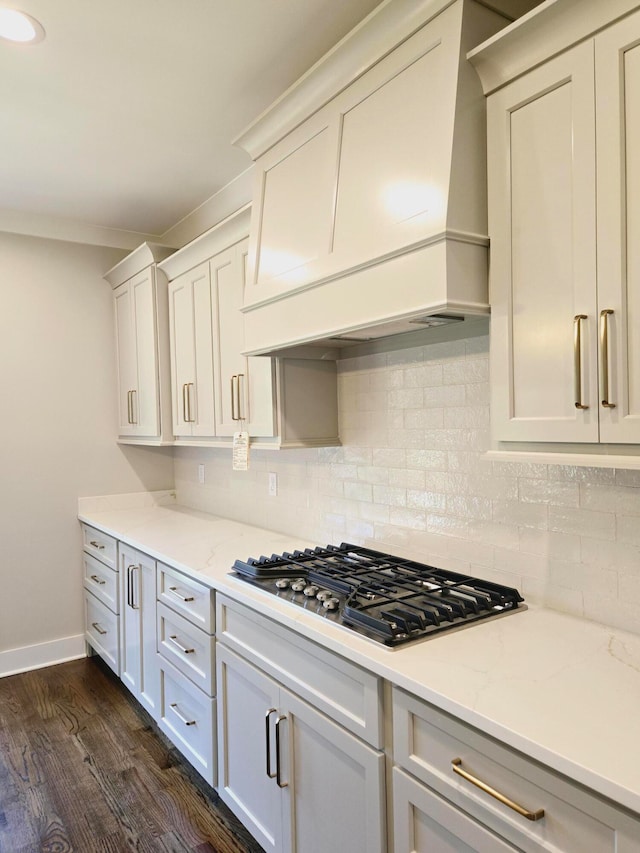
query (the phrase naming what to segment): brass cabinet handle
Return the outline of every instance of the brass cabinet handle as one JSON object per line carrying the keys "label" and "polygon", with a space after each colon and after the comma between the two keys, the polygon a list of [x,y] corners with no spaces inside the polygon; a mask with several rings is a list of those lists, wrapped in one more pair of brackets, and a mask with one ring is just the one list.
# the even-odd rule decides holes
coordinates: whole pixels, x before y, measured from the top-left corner
{"label": "brass cabinet handle", "polygon": [[452,760],[452,768],[454,772],[469,782],[530,821],[537,821],[544,817],[544,809],[540,809],[534,812],[530,811],[516,803],[484,782],[478,779],[466,771],[461,767],[462,759],[458,757]]}
{"label": "brass cabinet handle", "polygon": [[276,713],[277,709],[275,708],[271,708],[266,712],[265,721],[265,730],[266,752],[266,775],[271,779],[275,778],[277,774],[271,772],[271,758],[270,735],[270,718],[273,713]]}
{"label": "brass cabinet handle", "polygon": [[106,635],[108,632],[100,627],[99,623],[93,621],[92,626],[100,635]]}
{"label": "brass cabinet handle", "polygon": [[237,375],[232,375],[230,382],[231,404],[231,419],[235,421],[239,420],[239,416],[236,413],[236,405],[237,395],[236,384],[238,379]]}
{"label": "brass cabinet handle", "polygon": [[177,635],[171,635],[167,638],[172,644],[178,648],[181,652],[185,654],[189,654],[194,653],[195,649],[193,648],[188,648],[181,645],[177,638]]}
{"label": "brass cabinet handle", "polygon": [[276,718],[275,729],[276,753],[276,779],[277,785],[281,788],[288,787],[288,782],[282,782],[281,771],[281,760],[280,737],[280,724],[287,719],[285,715],[281,715]]}
{"label": "brass cabinet handle", "polygon": [[[133,388],[130,392],[131,398],[131,424],[135,425],[138,421],[137,422],[136,412],[137,394],[137,390]],[[134,399],[134,394],[136,396]]]}
{"label": "brass cabinet handle", "polygon": [[182,391],[183,413],[183,422],[188,424],[187,407],[186,399],[187,389],[187,384],[185,383],[182,387]]}
{"label": "brass cabinet handle", "polygon": [[581,354],[582,350],[581,339],[581,321],[587,319],[587,315],[579,314],[574,317],[574,391],[575,409],[587,410],[590,406],[582,404],[582,369]]}
{"label": "brass cabinet handle", "polygon": [[91,540],[89,544],[93,547],[98,549],[99,550],[104,550],[105,546],[102,544],[94,540]]}
{"label": "brass cabinet handle", "polygon": [[243,412],[242,405],[241,380],[244,380],[244,374],[238,374],[237,383],[237,402],[238,420],[245,420],[247,415]]}
{"label": "brass cabinet handle", "polygon": [[184,602],[190,602],[194,601],[194,596],[187,597],[183,596],[177,591],[177,587],[173,586],[168,588],[168,591],[172,592],[177,598]]}
{"label": "brass cabinet handle", "polygon": [[608,320],[609,316],[614,314],[613,309],[605,309],[600,312],[600,339],[601,361],[602,381],[601,386],[602,398],[601,403],[603,407],[610,408],[616,408],[615,404],[609,401],[609,375],[608,352]]}
{"label": "brass cabinet handle", "polygon": [[188,412],[187,422],[191,423],[195,422],[195,418],[192,411],[192,395],[190,389],[194,388],[194,383],[190,382],[191,383],[187,383],[187,414]]}
{"label": "brass cabinet handle", "polygon": [[91,580],[100,585],[105,585],[106,581],[95,574],[90,576]]}
{"label": "brass cabinet handle", "polygon": [[170,703],[170,706],[174,713],[182,723],[187,726],[191,726],[196,724],[196,720],[190,720],[187,718],[178,710],[177,703]]}

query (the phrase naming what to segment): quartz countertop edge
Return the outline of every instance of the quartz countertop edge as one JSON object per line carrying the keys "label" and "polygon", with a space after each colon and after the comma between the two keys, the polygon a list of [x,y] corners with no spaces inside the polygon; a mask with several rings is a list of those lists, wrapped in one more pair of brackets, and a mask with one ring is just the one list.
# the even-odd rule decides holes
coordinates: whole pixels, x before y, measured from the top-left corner
{"label": "quartz countertop edge", "polygon": [[80,510],[80,520],[151,556],[318,643],[513,748],[640,815],[640,739],[637,735],[640,703],[640,636],[536,606],[391,650],[278,599],[230,574],[233,561],[322,544],[173,505],[98,511]]}

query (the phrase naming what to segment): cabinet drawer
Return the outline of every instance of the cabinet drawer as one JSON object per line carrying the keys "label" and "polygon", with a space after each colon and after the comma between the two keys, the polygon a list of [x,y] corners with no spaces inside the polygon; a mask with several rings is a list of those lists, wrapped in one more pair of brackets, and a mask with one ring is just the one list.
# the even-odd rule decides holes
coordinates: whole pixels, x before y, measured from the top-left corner
{"label": "cabinet drawer", "polygon": [[[618,851],[617,812],[586,790],[530,759],[399,689],[393,689],[393,726],[395,762],[511,843],[525,851],[560,851],[587,850],[599,853]],[[454,772],[454,761],[460,759],[458,767],[531,812],[544,811],[544,816],[537,820],[528,819]]]}
{"label": "cabinet drawer", "polygon": [[158,652],[206,693],[210,696],[214,694],[214,637],[206,633],[166,606],[161,602],[157,603],[157,626]]}
{"label": "cabinet drawer", "polygon": [[110,536],[96,529],[83,524],[82,526],[83,540],[83,547],[86,552],[94,556],[106,565],[117,571],[117,540]]}
{"label": "cabinet drawer", "polygon": [[119,648],[119,617],[89,592],[85,590],[85,637],[87,642],[103,659],[113,670],[118,675],[120,659]]}
{"label": "cabinet drawer", "polygon": [[215,725],[215,700],[207,696],[158,654],[161,685],[159,725],[162,730],[208,783],[213,786],[216,784],[215,760],[216,750]]}
{"label": "cabinet drawer", "polygon": [[382,706],[382,682],[378,677],[254,611],[218,594],[216,601],[218,631],[217,638],[310,703],[345,728],[379,749],[383,747]]}
{"label": "cabinet drawer", "polygon": [[158,576],[157,581],[158,599],[182,615],[189,621],[203,630],[210,634],[214,633],[215,625],[213,603],[213,591],[208,587],[163,564],[158,563]]}
{"label": "cabinet drawer", "polygon": [[118,592],[118,573],[89,554],[83,553],[84,587],[104,603],[115,613],[119,613]]}

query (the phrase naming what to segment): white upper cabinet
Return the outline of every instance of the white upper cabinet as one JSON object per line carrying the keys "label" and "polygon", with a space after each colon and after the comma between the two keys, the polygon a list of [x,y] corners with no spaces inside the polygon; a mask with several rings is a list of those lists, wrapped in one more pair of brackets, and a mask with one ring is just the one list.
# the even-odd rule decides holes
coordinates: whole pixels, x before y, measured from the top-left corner
{"label": "white upper cabinet", "polygon": [[616,0],[615,9],[594,0],[555,0],[472,53],[488,93],[489,225],[491,240],[491,342],[492,436],[499,442],[528,442],[533,450],[538,442],[553,443],[555,451],[574,450],[612,458],[636,454],[640,439],[640,255],[636,237],[640,223],[640,32],[640,13],[630,14],[611,27],[606,16],[623,15],[638,4]]}
{"label": "white upper cabinet", "polygon": [[114,289],[115,322],[118,389],[118,431],[121,443],[155,444],[170,443],[168,364],[168,332],[165,275],[156,270],[156,261],[166,258],[172,250],[158,245],[145,243],[104,275]]}
{"label": "white upper cabinet", "polygon": [[336,363],[312,359],[278,360],[267,358],[248,358],[244,353],[246,342],[242,305],[248,254],[249,207],[222,222],[174,254],[160,266],[168,277],[173,427],[176,443],[210,443],[227,444],[236,431],[245,430],[267,447],[338,444]]}
{"label": "white upper cabinet", "polygon": [[446,313],[462,317],[488,313],[486,270],[487,250],[484,99],[476,73],[464,58],[465,51],[506,24],[505,19],[472,0],[446,2],[393,0],[382,5],[268,110],[236,141],[256,160],[252,227],[244,305],[247,351],[258,354],[369,331],[369,338],[412,329],[427,315]]}

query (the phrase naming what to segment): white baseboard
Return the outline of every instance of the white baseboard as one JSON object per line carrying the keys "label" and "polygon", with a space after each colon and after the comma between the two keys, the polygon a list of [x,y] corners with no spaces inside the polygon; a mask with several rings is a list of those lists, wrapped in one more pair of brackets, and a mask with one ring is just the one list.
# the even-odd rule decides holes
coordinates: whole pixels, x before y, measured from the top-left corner
{"label": "white baseboard", "polygon": [[81,658],[86,655],[84,633],[44,643],[0,652],[0,678]]}

